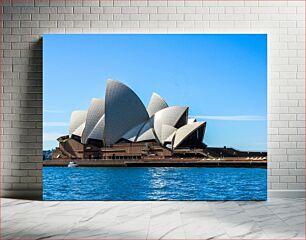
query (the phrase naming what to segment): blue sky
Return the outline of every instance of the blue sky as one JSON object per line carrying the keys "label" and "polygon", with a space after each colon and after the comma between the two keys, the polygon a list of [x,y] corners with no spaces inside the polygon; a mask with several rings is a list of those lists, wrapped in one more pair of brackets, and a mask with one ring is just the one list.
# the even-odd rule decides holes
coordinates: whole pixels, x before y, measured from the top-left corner
{"label": "blue sky", "polygon": [[226,146],[244,150],[265,151],[267,147],[267,34],[98,34],[65,34],[48,34],[43,36],[43,75],[44,97],[44,137],[43,146],[45,150],[57,146],[56,137],[68,134],[68,127],[71,111],[87,109],[92,98],[103,98],[107,79],[113,79],[121,81],[133,89],[147,107],[152,92],[156,92],[162,96],[170,106],[175,105],[189,106],[189,116],[197,116],[198,120],[207,120],[207,126],[204,141],[208,146]]}

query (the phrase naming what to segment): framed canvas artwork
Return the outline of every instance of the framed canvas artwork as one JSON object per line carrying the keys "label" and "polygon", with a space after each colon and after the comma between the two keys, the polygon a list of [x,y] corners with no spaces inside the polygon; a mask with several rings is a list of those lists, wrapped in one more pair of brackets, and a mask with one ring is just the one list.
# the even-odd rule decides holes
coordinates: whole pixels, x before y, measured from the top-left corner
{"label": "framed canvas artwork", "polygon": [[267,34],[262,34],[45,34],[43,38],[43,120],[43,200],[266,200],[267,194]]}

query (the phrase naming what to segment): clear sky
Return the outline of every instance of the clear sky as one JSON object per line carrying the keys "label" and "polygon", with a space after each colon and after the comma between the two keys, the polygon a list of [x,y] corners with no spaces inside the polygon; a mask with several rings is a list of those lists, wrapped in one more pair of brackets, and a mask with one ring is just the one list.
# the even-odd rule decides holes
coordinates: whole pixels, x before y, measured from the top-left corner
{"label": "clear sky", "polygon": [[267,145],[267,34],[98,34],[48,34],[43,36],[43,70],[44,102],[44,150],[51,149],[58,145],[56,138],[62,135],[68,134],[68,126],[71,112],[75,110],[87,110],[92,98],[103,98],[107,79],[113,79],[121,81],[133,89],[147,107],[152,92],[156,92],[162,96],[170,106],[175,105],[189,106],[189,116],[197,116],[197,120],[206,120],[207,124],[204,142],[209,146],[226,146],[244,150],[266,151]]}

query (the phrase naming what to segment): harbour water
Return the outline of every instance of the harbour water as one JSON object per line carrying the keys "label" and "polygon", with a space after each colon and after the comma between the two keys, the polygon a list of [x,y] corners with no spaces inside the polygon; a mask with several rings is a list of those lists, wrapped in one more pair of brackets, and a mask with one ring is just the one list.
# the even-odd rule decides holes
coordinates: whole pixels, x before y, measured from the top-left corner
{"label": "harbour water", "polygon": [[43,199],[46,200],[139,200],[266,200],[267,196],[267,169],[259,168],[202,168],[182,167],[178,168],[172,167],[131,167],[127,168],[105,167],[98,167],[90,168],[80,167],[76,168],[58,167],[43,167]]}

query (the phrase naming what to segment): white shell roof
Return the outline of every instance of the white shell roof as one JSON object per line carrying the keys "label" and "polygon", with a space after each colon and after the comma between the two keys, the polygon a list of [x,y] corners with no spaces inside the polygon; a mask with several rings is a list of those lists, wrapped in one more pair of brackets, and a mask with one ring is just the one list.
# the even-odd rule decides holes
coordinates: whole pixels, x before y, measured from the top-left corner
{"label": "white shell roof", "polygon": [[82,134],[81,142],[84,143],[86,143],[88,139],[89,136],[93,130],[99,120],[100,120],[104,113],[104,101],[105,100],[93,98],[95,99],[92,99],[91,104],[87,112],[87,114],[85,126],[84,130]]}
{"label": "white shell roof", "polygon": [[88,139],[104,140],[103,139],[104,132],[105,126],[105,115],[103,115],[97,123],[93,129],[88,137]]}
{"label": "white shell roof", "polygon": [[176,133],[176,131],[174,131],[171,135],[170,134],[168,138],[164,140],[164,143],[168,142],[172,143],[174,137]]}
{"label": "white shell roof", "polygon": [[153,93],[152,95],[149,103],[147,109],[149,116],[150,117],[154,115],[154,114],[160,110],[168,107],[168,105],[162,97],[156,93]]}
{"label": "white shell roof", "polygon": [[71,134],[74,135],[81,137],[83,131],[85,126],[85,122],[84,122]]}
{"label": "white shell roof", "polygon": [[[164,125],[168,125],[174,127],[180,119],[188,109],[188,107],[180,106],[173,106],[161,110],[154,114],[154,129],[159,142],[163,142],[162,130],[162,126]],[[170,135],[172,132],[169,134]]]}
{"label": "white shell roof", "polygon": [[153,126],[154,118],[150,118],[143,126],[138,135],[136,142],[144,141],[155,140],[156,138],[153,131]]}
{"label": "white shell roof", "polygon": [[[85,123],[86,118],[87,114],[87,111],[83,111],[79,110],[80,111],[73,111],[71,114],[69,128],[69,136],[71,137],[72,133],[73,135],[77,128],[78,129],[81,124]],[[77,135],[80,136],[82,135]],[[84,125],[85,127],[85,124]]]}
{"label": "white shell roof", "polygon": [[153,128],[150,128],[139,136],[136,141],[138,142],[145,141],[156,140],[156,138],[153,131]]}
{"label": "white shell roof", "polygon": [[161,143],[164,144],[166,139],[171,135],[177,130],[176,128],[169,125],[163,124],[162,127],[162,138],[160,140]]}
{"label": "white shell roof", "polygon": [[[113,144],[122,138],[132,142],[156,140],[162,144],[170,143],[174,149],[181,144],[188,136],[201,127],[205,130],[205,122],[197,122],[195,118],[191,118],[187,120],[188,116],[188,107],[184,106],[173,106],[169,107],[162,97],[153,92],[147,111],[139,98],[129,87],[118,81],[112,80],[108,80],[106,89],[105,100],[99,99],[93,99],[88,111],[74,111],[71,115],[69,130],[69,136],[73,135],[80,136],[82,143],[87,143],[88,139],[102,140],[107,145]],[[204,132],[203,130],[200,137],[203,138]]]}
{"label": "white shell roof", "polygon": [[186,138],[191,134],[198,129],[202,127],[205,127],[205,122],[195,122],[183,126],[176,131],[173,146],[173,148],[175,148],[181,144],[185,138]]}
{"label": "white shell roof", "polygon": [[135,141],[137,136],[138,136],[138,134],[143,126],[144,126],[145,123],[143,123],[136,125],[136,126],[123,135],[122,138],[127,140],[133,142]]}
{"label": "white shell roof", "polygon": [[149,119],[149,117],[145,107],[139,98],[129,87],[118,81],[112,80],[108,80],[106,89],[105,106],[105,142],[107,145],[116,143],[125,133],[135,126]]}

